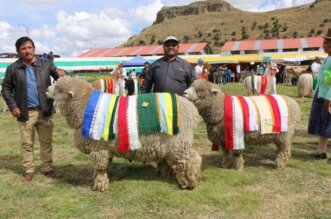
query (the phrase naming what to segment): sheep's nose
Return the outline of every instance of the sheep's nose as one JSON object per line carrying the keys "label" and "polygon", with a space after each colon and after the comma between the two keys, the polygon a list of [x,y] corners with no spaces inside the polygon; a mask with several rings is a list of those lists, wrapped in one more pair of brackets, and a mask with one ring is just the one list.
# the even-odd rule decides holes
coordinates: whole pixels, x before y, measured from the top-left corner
{"label": "sheep's nose", "polygon": [[184,96],[187,95],[187,91],[185,90],[183,94]]}

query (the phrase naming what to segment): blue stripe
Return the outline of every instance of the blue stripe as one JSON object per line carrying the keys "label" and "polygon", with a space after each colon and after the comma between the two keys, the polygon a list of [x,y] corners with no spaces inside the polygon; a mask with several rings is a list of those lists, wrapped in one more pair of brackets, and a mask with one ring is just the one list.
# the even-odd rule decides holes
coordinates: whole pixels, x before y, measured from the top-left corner
{"label": "blue stripe", "polygon": [[97,91],[93,91],[90,98],[85,111],[83,124],[82,129],[82,135],[87,138],[90,138],[89,133],[91,126],[96,106],[101,93]]}

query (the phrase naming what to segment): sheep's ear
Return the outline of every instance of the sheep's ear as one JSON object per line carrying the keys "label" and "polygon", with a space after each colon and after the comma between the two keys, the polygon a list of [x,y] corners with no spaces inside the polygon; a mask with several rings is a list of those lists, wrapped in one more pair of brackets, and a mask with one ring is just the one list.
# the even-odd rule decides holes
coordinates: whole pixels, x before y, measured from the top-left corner
{"label": "sheep's ear", "polygon": [[72,98],[74,97],[74,92],[72,91],[68,91],[68,96]]}
{"label": "sheep's ear", "polygon": [[220,91],[220,90],[213,88],[210,90],[210,93],[213,95],[217,95]]}

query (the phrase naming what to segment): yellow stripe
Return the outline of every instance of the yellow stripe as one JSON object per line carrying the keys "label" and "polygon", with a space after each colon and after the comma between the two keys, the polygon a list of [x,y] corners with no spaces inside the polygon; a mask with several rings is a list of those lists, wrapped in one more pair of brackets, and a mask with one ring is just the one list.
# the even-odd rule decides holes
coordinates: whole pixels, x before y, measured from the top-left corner
{"label": "yellow stripe", "polygon": [[178,118],[177,121],[177,127],[180,128],[180,109],[179,98],[177,94],[174,96],[176,96],[177,104],[177,115],[178,113],[177,118]]}
{"label": "yellow stripe", "polygon": [[157,110],[158,116],[159,124],[161,124],[161,118],[162,120],[161,115],[161,108],[159,100],[159,93],[155,93],[156,103]]}
{"label": "yellow stripe", "polygon": [[273,112],[273,108],[269,100],[266,96],[264,96],[265,100],[267,103],[268,104],[271,115],[272,120],[272,124],[273,128],[275,124],[275,118],[273,117],[275,117]]}
{"label": "yellow stripe", "polygon": [[112,113],[114,109],[116,97],[115,95],[112,95],[108,108],[107,113],[105,127],[102,135],[102,139],[105,141],[108,141],[109,135],[109,127],[111,119]]}
{"label": "yellow stripe", "polygon": [[166,120],[167,134],[172,135],[173,135],[173,115],[172,104],[171,95],[168,93],[164,93],[164,95],[166,106]]}

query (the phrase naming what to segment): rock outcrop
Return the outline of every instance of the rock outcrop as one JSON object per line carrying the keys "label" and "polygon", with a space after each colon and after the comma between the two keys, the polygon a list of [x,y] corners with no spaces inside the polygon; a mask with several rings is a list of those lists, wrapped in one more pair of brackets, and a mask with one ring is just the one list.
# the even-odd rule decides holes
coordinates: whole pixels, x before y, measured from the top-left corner
{"label": "rock outcrop", "polygon": [[232,9],[232,6],[228,3],[222,0],[209,0],[207,1],[201,1],[192,3],[186,6],[185,6],[163,7],[157,14],[156,21],[153,23],[156,24],[161,23],[166,20],[175,18],[180,16],[195,15],[208,13],[219,12],[224,12],[228,11]]}

